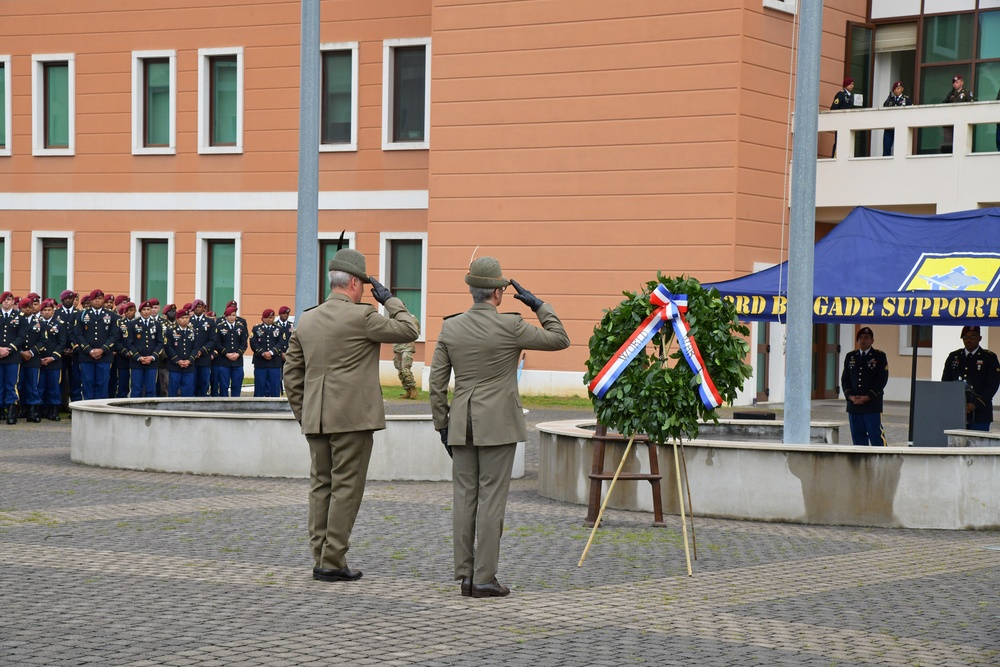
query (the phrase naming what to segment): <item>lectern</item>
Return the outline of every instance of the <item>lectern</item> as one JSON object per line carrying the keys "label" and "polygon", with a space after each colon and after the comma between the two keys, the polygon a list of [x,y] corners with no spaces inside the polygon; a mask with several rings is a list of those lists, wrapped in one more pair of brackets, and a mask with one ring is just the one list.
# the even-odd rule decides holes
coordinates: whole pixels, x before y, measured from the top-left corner
{"label": "lectern", "polygon": [[913,399],[914,422],[913,427],[913,446],[921,446],[944,447],[948,446],[948,440],[943,431],[950,429],[964,429],[966,425],[966,405],[965,382],[916,381]]}

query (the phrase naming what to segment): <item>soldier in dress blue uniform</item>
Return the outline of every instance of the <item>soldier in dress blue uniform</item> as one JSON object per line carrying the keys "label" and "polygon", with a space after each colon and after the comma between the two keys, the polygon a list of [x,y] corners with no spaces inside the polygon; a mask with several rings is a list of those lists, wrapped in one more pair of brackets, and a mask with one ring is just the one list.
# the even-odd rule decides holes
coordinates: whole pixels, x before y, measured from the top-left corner
{"label": "soldier in dress blue uniform", "polygon": [[841,384],[846,400],[853,445],[873,445],[886,446],[886,442],[881,420],[884,389],[888,380],[887,358],[885,353],[872,347],[874,339],[872,330],[868,327],[863,327],[856,333],[856,339],[859,349],[849,352],[845,358]]}
{"label": "soldier in dress blue uniform", "polygon": [[24,322],[20,312],[15,306],[14,295],[6,290],[0,296],[0,412],[9,425],[17,424],[17,383],[19,375],[21,358],[20,353],[25,338]]}
{"label": "soldier in dress blue uniform", "polygon": [[285,354],[291,334],[294,329],[293,322],[290,318],[290,307],[286,306],[281,306],[278,310],[277,317],[275,320],[274,325],[283,331],[284,348],[281,354],[281,366],[279,369],[279,386],[280,394],[284,394],[283,377],[283,371],[285,360]]}
{"label": "soldier in dress blue uniform", "polygon": [[140,304],[138,317],[128,322],[126,339],[123,341],[129,366],[131,390],[130,394],[131,398],[155,397],[156,393],[157,372],[160,365],[160,358],[164,348],[164,335],[163,324],[153,316],[153,306],[150,300]]}
{"label": "soldier in dress blue uniform", "polygon": [[190,321],[190,326],[195,329],[197,336],[196,345],[198,349],[195,362],[195,381],[194,396],[208,396],[211,384],[211,378],[212,356],[216,346],[216,322],[205,315],[208,306],[202,299],[197,299],[192,303],[193,311]]}
{"label": "soldier in dress blue uniform", "polygon": [[78,310],[75,305],[80,296],[71,290],[66,289],[60,295],[60,305],[56,307],[54,315],[61,323],[65,341],[65,347],[62,353],[61,364],[62,368],[61,379],[61,406],[68,411],[68,406],[71,401],[82,400],[82,386],[79,368],[79,358],[73,342],[72,332]]}
{"label": "soldier in dress blue uniform", "polygon": [[1000,385],[1000,363],[996,354],[981,347],[981,329],[977,326],[967,326],[962,329],[961,335],[964,347],[949,354],[946,360],[941,381],[964,381],[966,385],[966,429],[988,431],[993,420],[993,399]]}
{"label": "soldier in dress blue uniform", "polygon": [[130,396],[130,379],[131,373],[127,343],[128,324],[136,318],[136,305],[130,301],[126,301],[118,306],[117,310],[119,317],[118,323],[121,333],[121,339],[116,349],[113,370],[114,387],[115,391],[114,396],[118,398],[125,398]]}
{"label": "soldier in dress blue uniform", "polygon": [[[167,392],[169,383],[169,372],[167,368],[167,359],[165,349],[161,356],[161,363],[158,371],[157,386],[157,396],[167,396]],[[164,336],[175,325],[177,308],[175,304],[167,304],[159,318]]]}
{"label": "soldier in dress blue uniform", "polygon": [[[893,85],[891,92],[885,101],[882,107],[903,107],[912,105],[912,99],[904,94],[904,87],[901,81],[896,81]],[[890,128],[883,131],[883,156],[891,156],[893,153],[894,137],[894,129]]]}
{"label": "soldier in dress blue uniform", "polygon": [[190,397],[194,396],[195,368],[194,364],[198,351],[196,330],[190,326],[190,312],[184,309],[176,311],[176,323],[165,332],[165,350],[168,361],[169,382],[167,396],[172,397],[177,396]]}
{"label": "soldier in dress blue uniform", "polygon": [[95,289],[89,294],[90,307],[80,312],[77,318],[73,333],[74,340],[80,350],[80,360],[84,399],[107,399],[110,373],[113,352],[120,339],[120,330],[117,323],[117,316],[104,309],[104,293],[99,289]]}
{"label": "soldier in dress blue uniform", "polygon": [[[843,89],[836,94],[830,108],[832,110],[844,110],[854,108],[853,97],[854,81],[852,77],[848,77],[843,80]],[[831,157],[836,157],[836,152],[837,142],[835,138],[833,146]]]}
{"label": "soldier in dress blue uniform", "polygon": [[40,361],[39,390],[45,418],[52,421],[60,421],[59,412],[62,397],[61,382],[63,359],[67,345],[67,328],[61,319],[55,315],[56,303],[54,299],[47,299],[41,303],[40,321],[43,332],[43,341],[40,353]]}
{"label": "soldier in dress blue uniform", "polygon": [[263,311],[261,323],[254,326],[249,337],[249,345],[253,351],[254,379],[254,397],[279,397],[279,371],[281,364],[281,355],[287,348],[287,343],[283,330],[274,326],[275,311],[269,308]]}
{"label": "soldier in dress blue uniform", "polygon": [[21,364],[19,394],[24,406],[24,415],[29,423],[37,423],[41,421],[40,411],[41,399],[39,392],[39,379],[41,367],[41,356],[44,346],[44,334],[40,320],[36,313],[37,302],[34,296],[30,295],[21,300],[19,305],[22,310],[24,339],[20,354],[22,360]]}
{"label": "soldier in dress blue uniform", "polygon": [[231,306],[226,309],[223,319],[217,324],[216,345],[216,359],[213,366],[213,371],[217,373],[219,395],[237,397],[241,395],[244,373],[244,353],[248,345],[248,332],[246,326],[237,320],[237,310],[235,306]]}

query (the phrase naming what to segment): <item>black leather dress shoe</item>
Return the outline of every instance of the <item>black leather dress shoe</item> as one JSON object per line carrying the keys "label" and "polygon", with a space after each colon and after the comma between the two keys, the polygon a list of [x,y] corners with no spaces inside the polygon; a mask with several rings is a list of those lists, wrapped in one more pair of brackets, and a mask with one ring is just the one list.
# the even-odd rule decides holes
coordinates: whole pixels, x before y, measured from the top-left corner
{"label": "black leather dress shoe", "polygon": [[463,577],[461,580],[461,592],[462,596],[471,596],[471,579],[468,577]]}
{"label": "black leather dress shoe", "polygon": [[471,584],[471,596],[475,598],[498,597],[503,597],[509,595],[510,591],[508,587],[502,585],[494,578],[490,583],[484,584]]}
{"label": "black leather dress shoe", "polygon": [[340,581],[355,581],[361,578],[363,573],[359,570],[353,570],[348,567],[342,568],[313,568],[313,578],[316,580],[331,582]]}

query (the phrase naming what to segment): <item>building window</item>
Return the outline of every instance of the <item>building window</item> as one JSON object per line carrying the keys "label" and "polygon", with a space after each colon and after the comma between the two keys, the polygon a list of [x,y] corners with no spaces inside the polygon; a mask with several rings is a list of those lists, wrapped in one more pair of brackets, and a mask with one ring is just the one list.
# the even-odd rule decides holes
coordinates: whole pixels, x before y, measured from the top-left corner
{"label": "building window", "polygon": [[790,14],[794,14],[796,10],[796,4],[797,0],[763,0],[763,7],[782,11]]}
{"label": "building window", "polygon": [[198,232],[196,250],[196,279],[195,297],[204,299],[211,310],[221,313],[230,300],[239,300],[241,272],[241,237],[239,233],[206,233]]}
{"label": "building window", "polygon": [[10,63],[12,58],[8,55],[0,55],[0,156],[11,156],[11,85],[10,81],[11,73]]}
{"label": "building window", "polygon": [[[330,293],[327,265],[337,252],[340,237],[339,233],[320,233],[319,248],[318,294],[320,303],[326,300]],[[344,234],[343,248],[355,248],[355,236],[353,232]]]}
{"label": "building window", "polygon": [[133,52],[133,154],[175,154],[176,138],[175,118],[176,102],[176,54],[172,51]]}
{"label": "building window", "polygon": [[0,290],[5,291],[9,290],[9,272],[8,268],[10,259],[10,232],[0,232]]}
{"label": "building window", "polygon": [[899,337],[899,354],[907,358],[913,354],[913,342],[915,337],[918,356],[931,356],[932,352],[933,336],[933,326],[927,325],[901,325],[899,328],[900,332]]}
{"label": "building window", "polygon": [[199,49],[199,153],[241,153],[243,128],[243,48],[230,49]]}
{"label": "building window", "polygon": [[358,44],[354,43],[330,44],[322,45],[321,136],[321,151],[352,151],[357,149],[357,105],[358,67],[357,54]]}
{"label": "building window", "polygon": [[[39,293],[44,297],[57,298],[64,289],[72,289],[73,263],[73,232],[32,231],[30,289]],[[7,258],[8,263],[10,257],[8,251]]]}
{"label": "building window", "polygon": [[412,149],[425,149],[429,148],[430,80],[430,39],[406,39],[402,40],[387,40],[384,44],[383,83],[383,149],[389,150]]}
{"label": "building window", "polygon": [[62,54],[58,55],[32,55],[33,67],[32,109],[33,125],[33,155],[73,155],[75,147],[75,61],[73,55]]}
{"label": "building window", "polygon": [[133,232],[131,236],[131,256],[129,292],[137,304],[154,297],[164,304],[174,301],[174,232]]}
{"label": "building window", "polygon": [[382,247],[380,271],[380,278],[386,285],[405,305],[421,326],[420,340],[423,340],[426,293],[427,240],[426,233],[401,233],[381,233]]}

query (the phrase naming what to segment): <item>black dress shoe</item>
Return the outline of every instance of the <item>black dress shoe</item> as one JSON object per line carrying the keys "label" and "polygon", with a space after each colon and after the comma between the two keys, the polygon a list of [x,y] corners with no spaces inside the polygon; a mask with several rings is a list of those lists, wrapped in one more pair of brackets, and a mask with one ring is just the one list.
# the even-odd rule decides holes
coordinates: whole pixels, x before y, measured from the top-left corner
{"label": "black dress shoe", "polygon": [[471,584],[471,596],[476,598],[497,597],[503,597],[509,595],[510,591],[508,587],[502,585],[494,578],[490,583],[484,584]]}
{"label": "black dress shoe", "polygon": [[362,571],[358,570],[353,570],[347,567],[341,568],[317,568],[313,567],[313,578],[316,580],[331,582],[340,581],[356,581],[362,577]]}
{"label": "black dress shoe", "polygon": [[467,577],[463,577],[461,580],[461,596],[471,596],[471,578]]}

